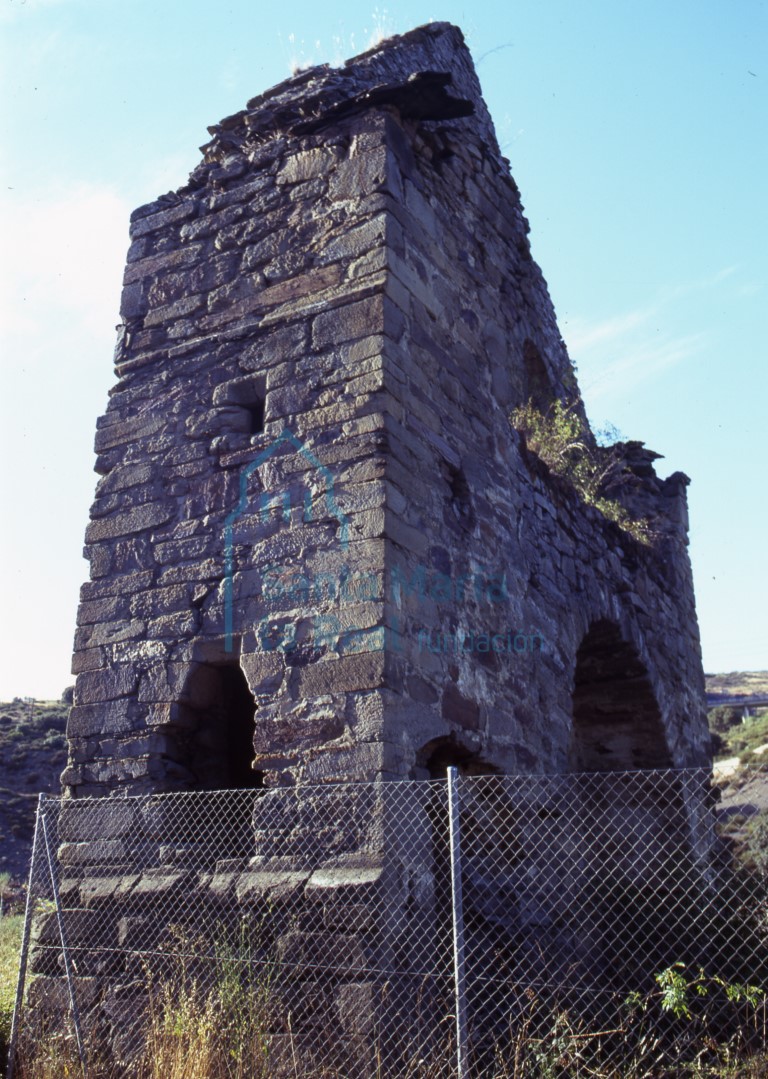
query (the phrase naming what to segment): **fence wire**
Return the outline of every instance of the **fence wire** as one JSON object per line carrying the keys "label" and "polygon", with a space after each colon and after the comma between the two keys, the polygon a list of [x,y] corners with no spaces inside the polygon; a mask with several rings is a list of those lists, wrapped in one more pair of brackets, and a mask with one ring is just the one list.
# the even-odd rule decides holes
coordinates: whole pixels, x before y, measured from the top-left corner
{"label": "fence wire", "polygon": [[455,776],[452,820],[445,780],[346,784],[254,790],[185,792],[110,798],[41,800],[30,878],[30,943],[26,991],[17,1020],[16,1076],[45,1074],[39,1055],[82,1057],[86,1075],[168,1075],[185,1052],[210,1076],[290,1076],[495,1079],[529,1076],[676,1076],[765,1053],[768,974],[768,889],[761,869],[739,863],[717,833],[710,773],[694,771],[543,776]]}

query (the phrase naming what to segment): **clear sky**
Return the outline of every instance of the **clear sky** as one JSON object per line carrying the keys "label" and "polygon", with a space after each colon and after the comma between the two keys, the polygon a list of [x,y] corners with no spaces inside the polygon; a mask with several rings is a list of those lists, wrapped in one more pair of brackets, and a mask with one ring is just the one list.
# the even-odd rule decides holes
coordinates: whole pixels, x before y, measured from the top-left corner
{"label": "clear sky", "polygon": [[759,0],[527,0],[504,3],[390,3],[385,9],[356,4],[262,3],[240,0],[0,0],[2,155],[0,187],[2,414],[2,567],[5,602],[0,635],[0,700],[13,696],[57,697],[72,680],[69,667],[78,589],[88,572],[80,550],[96,479],[92,471],[94,422],[106,406],[130,210],[186,182],[211,123],[243,107],[248,98],[286,78],[295,64],[341,61],[377,39],[437,18],[456,22],[467,37],[504,152],[509,158],[530,220],[533,251],[550,288],[594,426],[610,423],[665,455],[657,470],[690,474],[691,554],[707,671],[768,668],[766,433],[768,90],[768,7]]}

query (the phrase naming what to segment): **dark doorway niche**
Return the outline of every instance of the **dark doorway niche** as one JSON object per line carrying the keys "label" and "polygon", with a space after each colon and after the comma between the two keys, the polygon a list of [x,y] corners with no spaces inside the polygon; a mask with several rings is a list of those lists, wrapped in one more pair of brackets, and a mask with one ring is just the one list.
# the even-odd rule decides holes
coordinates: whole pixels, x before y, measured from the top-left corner
{"label": "dark doorway niche", "polygon": [[445,521],[448,526],[454,526],[458,523],[461,528],[467,530],[471,529],[475,522],[475,517],[469,484],[463,469],[443,461],[443,471],[449,487],[450,495],[444,516]]}
{"label": "dark doorway niche", "polygon": [[235,789],[257,789],[263,787],[263,774],[252,769],[255,703],[242,670],[237,664],[224,665],[202,664],[195,669],[189,678],[179,706],[181,729],[177,742],[178,751],[176,763],[181,766],[181,775],[186,777],[186,789],[212,790]]}
{"label": "dark doorway niche", "polygon": [[619,627],[611,621],[601,620],[591,625],[577,652],[573,696],[573,726],[574,732],[572,766],[576,771],[613,771],[673,768],[660,712],[647,670],[633,645],[623,639]]}
{"label": "dark doorway niche", "polygon": [[478,753],[466,748],[451,735],[433,740],[424,747],[417,756],[418,773],[432,779],[445,779],[448,767],[456,767],[460,775],[472,776],[497,774],[499,769],[483,761]]}
{"label": "dark doorway niche", "polygon": [[523,342],[523,365],[524,377],[523,398],[524,402],[531,401],[535,407],[545,413],[553,402],[555,397],[551,381],[544,361],[538,349],[529,338]]}
{"label": "dark doorway niche", "polygon": [[246,406],[244,406],[250,418],[250,433],[255,434],[263,432],[265,420],[265,400],[262,398],[257,398],[254,402]]}
{"label": "dark doorway niche", "polygon": [[[416,773],[438,782],[430,783],[430,795],[425,804],[431,827],[431,864],[434,886],[433,927],[436,953],[450,954],[452,927],[452,894],[449,817],[446,778],[448,767],[455,767],[461,776],[479,776],[496,774],[498,770],[480,758],[479,754],[463,745],[453,735],[436,739],[424,746],[416,759],[420,766]],[[470,858],[478,852],[478,831],[475,820],[474,798],[466,791],[461,797],[460,824],[462,854]],[[464,914],[472,920],[471,883]]]}

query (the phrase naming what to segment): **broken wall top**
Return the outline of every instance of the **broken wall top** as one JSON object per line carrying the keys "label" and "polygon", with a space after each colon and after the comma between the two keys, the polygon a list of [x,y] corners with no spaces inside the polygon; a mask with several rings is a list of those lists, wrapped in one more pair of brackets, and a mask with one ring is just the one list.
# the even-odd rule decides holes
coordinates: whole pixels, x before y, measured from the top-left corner
{"label": "broken wall top", "polygon": [[247,108],[208,128],[212,138],[201,149],[205,160],[191,174],[187,185],[137,209],[131,215],[132,223],[178,201],[181,195],[210,183],[215,185],[235,177],[239,161],[267,139],[284,136],[299,136],[319,132],[331,123],[371,108],[394,107],[404,119],[449,122],[472,114],[481,128],[488,155],[504,173],[508,173],[508,162],[502,157],[471,57],[460,28],[445,22],[436,22],[392,38],[335,68],[325,64],[306,69],[249,101]]}

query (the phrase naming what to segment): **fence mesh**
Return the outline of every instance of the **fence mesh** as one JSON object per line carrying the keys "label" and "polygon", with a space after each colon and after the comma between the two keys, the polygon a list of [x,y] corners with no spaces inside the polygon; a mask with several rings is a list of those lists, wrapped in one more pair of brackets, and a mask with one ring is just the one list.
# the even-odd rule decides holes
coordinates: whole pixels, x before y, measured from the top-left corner
{"label": "fence mesh", "polygon": [[455,780],[453,800],[443,779],[42,801],[31,870],[31,941],[16,1074],[41,1075],[40,1052],[75,1055],[79,1037],[86,1074],[170,1075],[186,1052],[200,1075],[365,1077],[672,1076],[765,1052],[768,973],[768,908],[765,876],[758,867],[738,863],[716,833],[710,775],[703,771],[544,776],[465,776]]}

